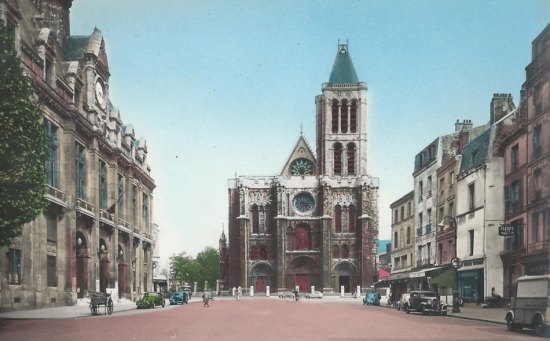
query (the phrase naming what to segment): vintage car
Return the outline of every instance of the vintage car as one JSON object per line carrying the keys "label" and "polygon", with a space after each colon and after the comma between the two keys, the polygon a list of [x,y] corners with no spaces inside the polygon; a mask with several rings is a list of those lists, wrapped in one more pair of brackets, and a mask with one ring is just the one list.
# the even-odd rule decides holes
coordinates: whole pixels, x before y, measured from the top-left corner
{"label": "vintage car", "polygon": [[144,294],[142,298],[137,301],[136,304],[138,309],[143,308],[155,308],[155,306],[160,306],[164,307],[165,306],[165,302],[163,297],[161,294],[154,292],[149,292]]}
{"label": "vintage car", "polygon": [[294,299],[295,297],[294,293],[291,291],[287,291],[283,292],[278,295],[280,299],[281,298],[289,298]]}
{"label": "vintage car", "polygon": [[509,309],[505,318],[507,325],[508,331],[518,331],[524,328],[528,328],[533,329],[538,336],[542,336],[546,334],[550,331],[550,275],[539,275],[535,276],[523,276],[518,278],[516,297],[512,298]]}
{"label": "vintage car", "polygon": [[169,300],[171,305],[183,304],[187,304],[188,302],[188,296],[186,292],[184,291],[176,291],[171,295]]}
{"label": "vintage car", "polygon": [[380,294],[376,291],[368,291],[363,299],[363,305],[380,305]]}
{"label": "vintage car", "polygon": [[308,299],[322,299],[323,297],[323,293],[319,291],[314,291],[313,293],[309,293],[305,295],[305,298]]}
{"label": "vintage car", "polygon": [[409,303],[407,308],[405,311],[408,313],[415,312],[419,312],[423,314],[436,314],[447,315],[447,305],[440,302],[439,296],[437,292],[432,290],[427,290],[425,291],[412,291],[410,294]]}
{"label": "vintage car", "polygon": [[410,293],[405,293],[401,295],[401,299],[397,302],[396,307],[397,310],[401,310],[406,311],[409,305]]}

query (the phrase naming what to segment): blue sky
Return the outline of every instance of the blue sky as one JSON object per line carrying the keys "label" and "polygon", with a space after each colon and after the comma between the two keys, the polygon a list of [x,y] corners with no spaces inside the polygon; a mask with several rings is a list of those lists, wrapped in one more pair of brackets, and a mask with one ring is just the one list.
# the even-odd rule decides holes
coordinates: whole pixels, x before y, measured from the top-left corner
{"label": "blue sky", "polygon": [[153,219],[161,228],[161,256],[165,262],[170,255],[184,251],[194,256],[207,246],[216,246],[223,227],[227,230],[227,180],[237,175],[275,175],[280,172],[299,137],[301,127],[311,146],[315,145],[315,96],[321,94],[321,84],[328,80],[339,42],[349,41],[350,53],[360,80],[368,84],[368,172],[380,180],[380,239],[390,239],[390,204],[413,189],[412,171],[415,154],[440,135],[451,133],[457,119],[471,119],[477,126],[489,121],[489,104],[493,93],[512,93],[517,106],[526,68],[531,59],[531,42],[550,21],[550,0],[484,1],[463,0],[459,1],[258,1],[118,0],[76,0],[71,10],[71,35],[91,34],[96,26],[103,32],[111,74],[110,99],[120,111],[123,122],[133,124],[137,136],[147,138],[150,165],[156,184]]}

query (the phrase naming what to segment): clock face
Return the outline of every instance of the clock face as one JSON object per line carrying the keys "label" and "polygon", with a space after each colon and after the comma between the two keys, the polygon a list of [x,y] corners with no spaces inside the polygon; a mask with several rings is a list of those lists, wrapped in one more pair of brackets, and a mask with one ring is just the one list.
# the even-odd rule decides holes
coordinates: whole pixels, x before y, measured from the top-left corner
{"label": "clock face", "polygon": [[312,175],[313,173],[314,167],[313,163],[309,160],[304,158],[300,158],[293,161],[290,166],[290,173],[293,175]]}
{"label": "clock face", "polygon": [[315,203],[314,199],[311,194],[306,192],[303,192],[296,195],[293,200],[294,206],[298,212],[305,213],[310,211],[314,209]]}
{"label": "clock face", "polygon": [[97,81],[95,85],[95,92],[97,101],[100,106],[100,107],[104,108],[105,106],[106,101],[105,101],[103,84],[99,81]]}

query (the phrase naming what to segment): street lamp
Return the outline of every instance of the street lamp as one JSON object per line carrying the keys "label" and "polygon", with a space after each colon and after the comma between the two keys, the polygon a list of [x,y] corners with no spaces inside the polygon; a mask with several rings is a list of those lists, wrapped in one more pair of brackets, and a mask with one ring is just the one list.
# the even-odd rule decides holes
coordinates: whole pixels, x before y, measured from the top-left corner
{"label": "street lamp", "polygon": [[452,313],[460,313],[459,300],[459,289],[458,274],[458,270],[462,265],[462,261],[457,256],[457,226],[456,219],[451,216],[445,216],[442,220],[437,226],[443,229],[445,220],[448,220],[449,224],[454,230],[454,256],[451,262],[451,266],[454,270],[455,280],[455,287],[453,290],[453,302]]}

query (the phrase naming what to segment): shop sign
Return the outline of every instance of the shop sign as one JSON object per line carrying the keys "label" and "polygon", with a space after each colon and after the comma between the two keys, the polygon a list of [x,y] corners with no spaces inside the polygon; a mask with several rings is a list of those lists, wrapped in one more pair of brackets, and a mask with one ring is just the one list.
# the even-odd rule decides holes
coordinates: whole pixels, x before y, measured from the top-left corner
{"label": "shop sign", "polygon": [[510,236],[514,235],[516,230],[516,226],[511,224],[500,224],[498,228],[498,234],[501,236]]}

